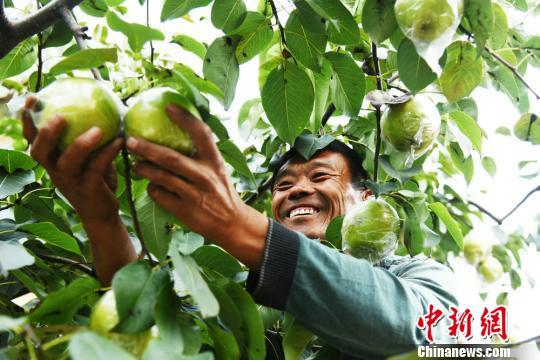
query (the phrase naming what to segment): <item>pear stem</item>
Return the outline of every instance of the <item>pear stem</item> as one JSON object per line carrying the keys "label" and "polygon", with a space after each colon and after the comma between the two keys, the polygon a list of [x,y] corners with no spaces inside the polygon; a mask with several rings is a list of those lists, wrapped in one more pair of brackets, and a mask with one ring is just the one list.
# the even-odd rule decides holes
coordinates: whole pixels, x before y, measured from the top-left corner
{"label": "pear stem", "polygon": [[[376,139],[374,159],[374,167],[373,178],[374,182],[378,182],[378,174],[379,160],[381,145],[381,109],[380,105],[374,105],[375,109],[376,121]],[[377,83],[377,89],[381,91],[383,90],[382,85],[381,74],[379,65],[379,61],[377,53],[377,48],[376,44],[372,41],[372,53],[376,79]]]}

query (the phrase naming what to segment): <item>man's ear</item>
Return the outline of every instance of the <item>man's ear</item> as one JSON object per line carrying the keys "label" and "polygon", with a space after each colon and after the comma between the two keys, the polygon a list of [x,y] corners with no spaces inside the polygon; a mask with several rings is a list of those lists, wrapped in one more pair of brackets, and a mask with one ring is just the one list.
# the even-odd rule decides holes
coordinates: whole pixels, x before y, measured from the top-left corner
{"label": "man's ear", "polygon": [[369,197],[373,196],[371,189],[367,188],[362,192],[361,196],[361,200],[364,201],[368,199]]}

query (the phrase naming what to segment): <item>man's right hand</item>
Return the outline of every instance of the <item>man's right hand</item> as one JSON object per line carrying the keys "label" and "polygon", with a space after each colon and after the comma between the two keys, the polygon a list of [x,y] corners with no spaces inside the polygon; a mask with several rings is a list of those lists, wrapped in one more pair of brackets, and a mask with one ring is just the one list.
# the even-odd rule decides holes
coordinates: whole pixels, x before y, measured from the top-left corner
{"label": "man's right hand", "polygon": [[103,135],[102,131],[95,126],[79,136],[62,154],[58,150],[59,140],[66,127],[66,121],[58,115],[52,118],[38,132],[33,123],[31,113],[37,102],[36,98],[28,97],[22,115],[24,129],[23,134],[31,145],[31,156],[46,169],[52,181],[77,211],[84,223],[100,223],[114,218],[118,213],[118,202],[114,195],[116,184],[115,170],[112,162],[122,146],[122,140],[118,138],[101,150],[95,151]]}

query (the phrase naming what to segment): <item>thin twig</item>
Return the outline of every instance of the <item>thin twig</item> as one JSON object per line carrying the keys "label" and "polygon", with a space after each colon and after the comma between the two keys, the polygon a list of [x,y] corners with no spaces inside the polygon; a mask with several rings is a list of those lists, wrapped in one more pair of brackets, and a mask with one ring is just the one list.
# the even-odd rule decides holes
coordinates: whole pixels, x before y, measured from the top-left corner
{"label": "thin twig", "polygon": [[[374,169],[373,178],[376,183],[378,180],[378,172],[379,158],[381,146],[381,110],[380,106],[374,106],[376,111],[376,141],[374,159]],[[375,69],[375,73],[377,84],[377,89],[382,91],[382,83],[378,57],[377,52],[377,46],[373,41],[372,46],[372,51],[373,61]]]}
{"label": "thin twig", "polygon": [[[60,13],[63,20],[71,31],[75,39],[79,49],[83,50],[87,48],[85,41],[91,38],[84,32],[88,29],[86,27],[82,27],[78,24],[73,15],[70,9],[64,7],[60,9]],[[92,68],[91,71],[95,80],[101,80],[101,76],[97,68]]]}
{"label": "thin twig", "polygon": [[489,211],[480,205],[473,201],[468,201],[469,204],[474,206],[475,207],[480,211],[488,216],[492,219],[498,224],[500,225],[520,207],[532,194],[538,191],[540,191],[540,185],[531,190],[512,208],[507,214],[500,218],[494,215]]}
{"label": "thin twig", "polygon": [[284,29],[280,22],[278,15],[278,13],[274,0],[268,0],[269,3],[272,9],[273,14],[275,18],[281,37],[282,44],[286,46],[287,43],[286,42]]}
{"label": "thin twig", "polygon": [[0,211],[2,211],[10,208],[18,204],[16,203],[12,203],[5,206],[1,207],[0,206]]}
{"label": "thin twig", "polygon": [[[37,79],[36,81],[35,92],[38,92],[41,88],[42,84],[43,62],[42,56],[43,46],[43,37],[42,32],[37,33],[38,41],[38,50],[37,48],[38,55]],[[37,9],[39,10],[41,6],[40,2],[37,0],[36,3]]]}
{"label": "thin twig", "polygon": [[155,264],[150,254],[145,245],[144,239],[140,225],[133,197],[132,189],[130,164],[129,159],[128,152],[125,140],[122,147],[122,155],[124,167],[124,175],[127,194],[127,198],[129,206],[135,232],[140,242],[142,251],[138,258],[142,258],[146,255],[150,262],[151,266],[154,266]]}
{"label": "thin twig", "polygon": [[58,256],[40,253],[36,252],[36,255],[43,259],[54,263],[67,265],[78,269],[87,274],[91,276],[95,276],[92,268],[84,263],[79,262],[71,259]]}
{"label": "thin twig", "polygon": [[[146,0],[146,24],[149,29],[150,27],[150,19],[149,21],[150,15],[150,0]],[[154,62],[154,49],[152,40],[150,40],[150,60],[153,65]]]}
{"label": "thin twig", "polygon": [[386,79],[387,86],[388,85],[390,84],[397,79],[399,78],[398,73],[395,74],[390,77],[391,78]]}

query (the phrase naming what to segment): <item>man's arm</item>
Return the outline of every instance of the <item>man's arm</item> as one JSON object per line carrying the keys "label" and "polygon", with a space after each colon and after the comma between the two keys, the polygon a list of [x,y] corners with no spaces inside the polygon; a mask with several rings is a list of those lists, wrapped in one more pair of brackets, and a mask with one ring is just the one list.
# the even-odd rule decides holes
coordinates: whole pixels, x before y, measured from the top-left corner
{"label": "man's arm", "polygon": [[[248,288],[258,303],[287,311],[323,340],[338,349],[351,355],[372,358],[390,355],[410,350],[413,345],[424,342],[424,336],[416,327],[417,317],[426,313],[430,303],[444,311],[451,305],[456,305],[456,300],[452,293],[453,282],[450,270],[432,260],[407,262],[389,269],[374,267],[366,261],[342,254],[300,234],[285,228],[272,221],[266,241],[265,254],[260,271],[250,273]],[[446,329],[442,321],[436,329],[436,339],[446,341]]]}

